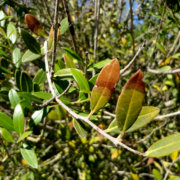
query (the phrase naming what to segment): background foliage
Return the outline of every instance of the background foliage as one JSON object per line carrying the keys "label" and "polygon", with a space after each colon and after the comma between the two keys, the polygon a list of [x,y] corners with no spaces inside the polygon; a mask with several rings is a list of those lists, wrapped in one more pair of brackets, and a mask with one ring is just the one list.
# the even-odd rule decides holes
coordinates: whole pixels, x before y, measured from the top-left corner
{"label": "background foliage", "polygon": [[[146,179],[179,179],[180,173],[180,161],[178,161],[178,152],[159,159],[141,157],[121,148],[116,150],[112,143],[86,124],[74,120],[62,107],[52,103],[47,107],[39,110],[31,105],[32,101],[37,104],[41,104],[43,99],[47,100],[51,98],[48,93],[48,87],[43,60],[43,46],[44,38],[36,36],[28,29],[24,19],[26,12],[34,15],[42,24],[48,35],[53,23],[55,1],[25,0],[2,0],[0,6],[0,58],[1,62],[0,71],[0,119],[10,122],[4,113],[20,122],[18,127],[11,125],[5,129],[1,128],[1,139],[0,156],[1,160],[0,171],[1,179],[98,179],[127,179],[131,180]],[[67,80],[78,77],[78,71],[59,71],[65,67],[64,58],[68,67],[77,66],[82,70],[82,65],[87,66],[86,78],[91,81],[87,86],[83,83],[73,85],[61,100],[79,114],[88,116],[90,109],[90,102],[78,103],[87,97],[88,93],[83,91],[79,92],[84,86],[91,91],[95,81],[91,75],[98,74],[101,68],[111,60],[115,58],[119,60],[121,69],[125,67],[134,56],[140,45],[146,40],[146,47],[140,54],[131,68],[126,71],[120,78],[117,88],[107,105],[92,117],[93,122],[101,128],[106,130],[114,118],[115,108],[120,91],[131,75],[139,69],[143,71],[146,90],[145,105],[159,107],[161,115],[178,112],[180,103],[179,94],[179,64],[180,50],[179,32],[180,22],[179,1],[134,0],[106,0],[100,1],[99,21],[98,26],[96,55],[94,55],[95,31],[95,1],[87,0],[69,0],[68,4],[69,14],[74,27],[76,47],[72,43],[68,20],[61,1],[59,7],[60,34],[57,47],[54,83],[57,91],[60,95],[68,86]],[[178,113],[164,119],[156,119],[147,126],[135,132],[126,134],[123,141],[127,145],[144,153],[156,141],[180,131]],[[72,124],[81,123],[85,130],[83,134],[86,138],[80,138]],[[24,44],[23,32],[31,34],[36,40]],[[20,119],[25,119],[29,124],[26,132],[19,140],[19,134],[23,133],[24,125]],[[31,154],[31,158],[24,160],[21,154],[27,156],[28,149]],[[30,49],[27,45],[38,42],[35,49]],[[37,94],[38,90],[47,94]],[[83,65],[78,62],[82,59]],[[13,127],[18,133],[13,132]],[[31,54],[37,52],[42,54]],[[142,141],[149,134],[148,138]],[[21,28],[21,36],[19,32]]]}

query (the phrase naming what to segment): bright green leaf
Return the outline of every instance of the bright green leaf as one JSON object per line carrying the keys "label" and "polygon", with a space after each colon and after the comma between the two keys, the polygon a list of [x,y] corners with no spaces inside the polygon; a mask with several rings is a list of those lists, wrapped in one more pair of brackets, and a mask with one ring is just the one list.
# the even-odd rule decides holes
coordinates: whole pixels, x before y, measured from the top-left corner
{"label": "bright green leaf", "polygon": [[153,173],[155,180],[162,180],[161,174],[160,173],[157,169],[153,169]]}
{"label": "bright green leaf", "polygon": [[[11,40],[11,42],[14,44],[16,42],[16,39],[17,39],[17,30],[16,30],[16,27],[13,24],[8,24],[8,26],[7,26],[7,37],[9,37],[10,40]],[[10,37],[9,37],[10,36]]]}
{"label": "bright green leaf", "polygon": [[13,121],[10,117],[5,114],[1,112],[0,113],[0,126],[3,126],[1,127],[8,129],[6,130],[14,131]]}
{"label": "bright green leaf", "polygon": [[52,98],[52,94],[45,92],[34,92],[31,94],[39,98],[46,100],[48,100]]}
{"label": "bright green leaf", "polygon": [[33,132],[31,131],[26,131],[28,132],[24,132],[19,138],[17,142],[18,143],[28,136]]}
{"label": "bright green leaf", "polygon": [[67,30],[69,27],[68,19],[66,18],[64,18],[60,23],[60,35],[64,34]]}
{"label": "bright green leaf", "polygon": [[9,99],[11,104],[14,109],[16,106],[21,100],[17,92],[13,89],[12,88],[9,92]]}
{"label": "bright green leaf", "polygon": [[42,69],[40,69],[36,74],[33,80],[33,84],[34,83],[40,84],[45,82],[47,78],[46,77],[46,72]]}
{"label": "bright green leaf", "polygon": [[24,130],[24,120],[25,122],[23,110],[20,104],[18,104],[15,108],[13,116],[13,120],[14,128],[18,134],[22,134]]}
{"label": "bright green leaf", "polygon": [[34,53],[32,52],[28,49],[24,54],[22,58],[22,62],[30,62],[38,59],[42,57],[42,55],[40,54]]}
{"label": "bright green leaf", "polygon": [[0,128],[0,132],[4,139],[8,141],[9,142],[14,142],[13,138],[12,137],[11,133],[4,128]]}
{"label": "bright green leaf", "polygon": [[20,149],[20,151],[24,159],[28,164],[34,168],[38,168],[38,164],[36,155],[33,149],[31,149],[28,145],[24,144],[23,144]]}
{"label": "bright green leaf", "polygon": [[12,53],[13,57],[13,63],[15,64],[16,68],[19,68],[21,64],[21,58],[22,58],[20,49],[19,48],[15,48],[13,51],[13,55]]}

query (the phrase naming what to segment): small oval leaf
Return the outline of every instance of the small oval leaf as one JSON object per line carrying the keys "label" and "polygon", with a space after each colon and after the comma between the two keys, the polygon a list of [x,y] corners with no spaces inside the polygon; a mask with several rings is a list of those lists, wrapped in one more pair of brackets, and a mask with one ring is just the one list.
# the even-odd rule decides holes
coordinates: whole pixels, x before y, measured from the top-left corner
{"label": "small oval leaf", "polygon": [[33,84],[34,83],[40,84],[45,82],[47,78],[46,76],[46,72],[42,69],[40,69],[35,76],[33,80]]}
{"label": "small oval leaf", "polygon": [[3,126],[1,127],[8,129],[6,130],[14,131],[13,121],[10,117],[5,114],[1,112],[0,113],[0,126]]}
{"label": "small oval leaf", "polygon": [[13,64],[15,64],[15,67],[18,68],[20,67],[21,63],[22,55],[21,57],[21,52],[19,48],[15,48],[13,51],[13,55],[12,53],[13,57]]}
{"label": "small oval leaf", "polygon": [[21,100],[17,92],[13,89],[12,88],[9,92],[9,99],[11,104],[14,109],[16,106]]}
{"label": "small oval leaf", "polygon": [[9,142],[14,142],[13,138],[12,137],[11,133],[4,128],[0,128],[0,132],[4,139],[8,141]]}
{"label": "small oval leaf", "polygon": [[15,108],[13,116],[13,120],[14,128],[18,134],[22,134],[24,130],[24,115],[23,110],[20,104],[18,104]]}
{"label": "small oval leaf", "polygon": [[8,24],[7,29],[7,37],[9,37],[9,38],[13,44],[16,42],[17,36],[17,32],[16,27],[12,24]]}
{"label": "small oval leaf", "polygon": [[24,132],[19,138],[17,142],[18,143],[28,136],[33,132],[31,131],[26,131],[28,132]]}
{"label": "small oval leaf", "polygon": [[33,149],[31,149],[28,145],[24,144],[23,144],[20,149],[20,151],[23,157],[28,164],[34,168],[38,168],[38,163],[36,155]]}
{"label": "small oval leaf", "polygon": [[66,66],[66,68],[76,68],[76,67],[74,63],[70,57],[66,54],[64,52],[63,57],[64,55],[64,59]]}
{"label": "small oval leaf", "polygon": [[22,72],[21,75],[20,83],[21,87],[21,91],[28,92],[32,92],[33,88],[33,84],[31,78],[24,72]]}

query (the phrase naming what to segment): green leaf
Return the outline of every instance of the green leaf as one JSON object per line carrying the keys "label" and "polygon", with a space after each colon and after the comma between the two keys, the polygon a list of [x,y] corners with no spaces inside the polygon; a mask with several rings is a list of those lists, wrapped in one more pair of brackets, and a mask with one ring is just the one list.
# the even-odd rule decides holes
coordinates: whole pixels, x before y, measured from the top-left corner
{"label": "green leaf", "polygon": [[14,128],[18,134],[22,134],[24,130],[24,120],[25,122],[23,110],[20,104],[18,104],[15,108],[13,116],[13,120]]}
{"label": "green leaf", "polygon": [[100,69],[112,61],[110,60],[105,60],[101,61],[93,65],[93,67],[91,67],[86,71],[93,71],[95,69]]}
{"label": "green leaf", "polygon": [[20,82],[21,86],[21,91],[28,92],[32,92],[33,88],[33,84],[32,81],[28,75],[24,72],[21,73],[21,78]]}
{"label": "green leaf", "polygon": [[64,58],[64,60],[66,63],[66,68],[76,68],[76,67],[73,61],[67,54],[63,54]]}
{"label": "green leaf", "polygon": [[[8,26],[7,26],[7,37],[9,37],[10,40],[11,40],[11,42],[14,44],[16,42],[16,39],[17,39],[17,30],[16,30],[16,27],[13,24],[8,24]],[[10,36],[10,37],[9,37]]]}
{"label": "green leaf", "polygon": [[0,71],[5,73],[12,74],[12,72],[5,68],[1,66],[0,67]]}
{"label": "green leaf", "polygon": [[120,134],[120,131],[117,125],[117,123],[116,119],[114,119],[109,126],[108,129],[105,130],[105,132],[113,133],[118,134]]}
{"label": "green leaf", "polygon": [[39,43],[36,41],[36,39],[27,32],[25,30],[21,29],[21,34],[22,38],[24,41],[24,42],[30,51],[36,54],[41,54],[41,51]]}
{"label": "green leaf", "polygon": [[19,92],[18,95],[23,98],[27,101],[31,103],[32,102],[39,104],[42,104],[42,100],[40,99],[28,92]]}
{"label": "green leaf", "polygon": [[18,139],[17,143],[18,143],[28,136],[33,132],[31,131],[26,131],[28,132],[24,132]]}
{"label": "green leaf", "polygon": [[49,112],[49,108],[45,107],[42,109],[34,112],[30,119],[29,126],[31,127],[39,124]]}
{"label": "green leaf", "polygon": [[73,123],[74,127],[76,130],[78,134],[78,135],[84,139],[86,138],[88,133],[87,134],[87,130],[86,132],[77,120],[73,118]]}
{"label": "green leaf", "polygon": [[60,35],[64,34],[67,30],[69,27],[68,19],[66,18],[65,18],[61,21],[60,26]]}
{"label": "green leaf", "polygon": [[141,71],[142,70],[140,70],[130,77],[130,78],[126,83],[118,99],[118,101],[116,107],[116,118],[118,126],[123,133],[132,126],[132,125],[136,120],[137,119],[142,107],[142,103],[144,99],[145,95],[145,83],[141,80],[143,80],[143,75]]}
{"label": "green leaf", "polygon": [[176,134],[174,134],[166,137],[160,140],[155,143],[146,151],[145,155],[149,157],[160,157],[168,155],[176,151],[179,151],[180,149],[180,133]]}
{"label": "green leaf", "polygon": [[45,92],[34,92],[31,94],[39,98],[46,100],[48,100],[52,98],[52,94]]}
{"label": "green leaf", "polygon": [[155,180],[162,180],[161,174],[160,173],[157,169],[153,169],[153,173]]}
{"label": "green leaf", "polygon": [[9,92],[9,99],[11,104],[14,109],[16,106],[21,100],[17,92],[13,89],[12,88]]}
{"label": "green leaf", "polygon": [[46,72],[42,69],[40,69],[36,74],[33,80],[33,84],[34,83],[40,84],[45,82],[47,78],[46,77]]}
{"label": "green leaf", "polygon": [[0,50],[0,56],[3,56],[5,58],[10,59],[8,55],[1,49]]}
{"label": "green leaf", "polygon": [[37,109],[37,108],[31,105],[31,102],[24,99],[25,100],[20,101],[20,103],[19,103],[23,109],[28,108],[26,109],[32,110]]}
{"label": "green leaf", "polygon": [[89,82],[93,87],[95,84],[99,74],[96,74],[96,75],[92,77],[89,81]]}
{"label": "green leaf", "polygon": [[24,54],[22,58],[22,62],[30,62],[38,59],[42,57],[42,55],[40,54],[36,54],[32,52],[28,49]]}
{"label": "green leaf", "polygon": [[[166,50],[165,49],[160,43],[156,42],[156,47],[164,54],[166,55]],[[153,41],[154,42],[155,44],[155,41]]]}
{"label": "green leaf", "polygon": [[1,21],[5,20],[9,18],[13,18],[13,16],[7,16],[1,19],[0,20]]}
{"label": "green leaf", "polygon": [[3,126],[1,127],[8,129],[6,130],[14,131],[13,121],[10,117],[5,114],[1,112],[0,113],[0,126]]}
{"label": "green leaf", "polygon": [[[5,48],[8,49],[9,49],[9,47],[1,43],[0,42],[0,46]],[[0,30],[0,32],[1,32],[1,31]]]}
{"label": "green leaf", "polygon": [[12,53],[13,59],[13,63],[14,63],[16,68],[19,68],[21,64],[21,58],[22,60],[21,52],[19,48],[15,48],[13,51],[13,55]]}
{"label": "green leaf", "polygon": [[0,93],[0,97],[7,101],[9,101],[8,94],[9,92],[6,90],[1,90]]}
{"label": "green leaf", "polygon": [[6,34],[4,30],[0,27],[0,35],[1,35],[6,38]]}
{"label": "green leaf", "polygon": [[[6,18],[6,16],[2,10],[0,12],[0,19],[3,19],[5,16]],[[3,27],[4,27],[5,23],[5,20],[1,21],[0,22],[0,26]]]}
{"label": "green leaf", "polygon": [[82,63],[82,61],[80,57],[72,50],[66,47],[60,47],[68,53],[68,55],[70,55],[79,62]]}
{"label": "green leaf", "polygon": [[0,132],[4,139],[8,141],[9,142],[14,142],[13,138],[12,137],[11,133],[4,128],[0,128]]}
{"label": "green leaf", "polygon": [[31,149],[28,145],[24,144],[23,144],[20,149],[20,151],[24,159],[28,164],[34,168],[38,168],[38,164],[36,155],[33,149]]}
{"label": "green leaf", "polygon": [[173,55],[172,54],[171,58],[178,59],[180,58],[180,53],[177,53]]}
{"label": "green leaf", "polygon": [[[81,90],[90,90],[89,85],[86,79],[82,74],[82,73],[75,69],[71,69],[71,72],[80,89]],[[79,96],[79,100],[83,100],[87,98],[86,94],[80,92]]]}
{"label": "green leaf", "polygon": [[15,75],[16,85],[20,91],[21,88],[20,85],[21,75],[21,71],[17,69],[16,70]]}
{"label": "green leaf", "polygon": [[168,71],[172,68],[169,66],[164,66],[160,68],[159,71],[163,72]]}
{"label": "green leaf", "polygon": [[179,180],[179,176],[174,176],[168,179],[169,180]]}
{"label": "green leaf", "polygon": [[136,130],[141,128],[152,121],[158,114],[160,110],[158,108],[151,106],[144,106],[146,107],[142,107],[141,111],[136,121],[135,122],[126,132],[132,132]]}

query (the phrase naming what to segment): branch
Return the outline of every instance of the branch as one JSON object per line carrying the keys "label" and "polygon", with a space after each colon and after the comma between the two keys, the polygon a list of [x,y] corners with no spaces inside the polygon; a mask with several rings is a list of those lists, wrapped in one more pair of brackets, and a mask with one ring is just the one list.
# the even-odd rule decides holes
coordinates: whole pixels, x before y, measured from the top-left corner
{"label": "branch", "polygon": [[165,71],[154,70],[148,67],[147,70],[149,72],[155,74],[175,74],[180,72],[180,69],[173,70]]}
{"label": "branch", "polygon": [[[99,18],[100,6],[100,0],[95,0],[95,15],[94,13],[95,17],[95,21],[94,34],[94,63],[96,63],[96,58],[97,44],[98,29],[99,22]],[[95,70],[93,70],[92,75],[93,77],[95,74]]]}
{"label": "branch", "polygon": [[63,93],[62,93],[58,96],[56,97],[58,98],[62,97],[69,89],[73,83],[72,82],[71,80],[68,86],[64,91]]}
{"label": "branch", "polygon": [[73,24],[72,25],[71,17],[69,13],[68,6],[66,0],[62,0],[63,7],[68,19],[69,25],[69,30],[71,37],[73,45],[74,50],[77,54],[77,49],[75,37],[75,32]]}
{"label": "branch", "polygon": [[180,111],[175,112],[171,113],[168,114],[155,117],[153,120],[160,120],[168,117],[172,117],[180,115]]}
{"label": "branch", "polygon": [[44,43],[45,65],[46,70],[47,74],[47,78],[50,90],[53,96],[55,96],[55,98],[56,102],[60,105],[71,115],[76,119],[82,120],[83,121],[90,125],[91,127],[104,136],[112,142],[116,147],[120,146],[138,155],[145,156],[145,154],[135,150],[127,146],[118,140],[118,139],[111,136],[98,127],[94,124],[86,117],[81,116],[77,114],[74,112],[60,100],[58,98],[55,93],[50,76],[49,68],[48,64],[47,51],[48,53],[47,41],[44,42]]}
{"label": "branch", "polygon": [[137,143],[140,143],[144,141],[152,136],[154,132],[162,128],[167,122],[166,120],[163,124],[162,122],[162,125],[156,128],[148,135],[144,138],[138,141]]}
{"label": "branch", "polygon": [[120,74],[122,75],[133,63],[142,50],[144,49],[146,45],[146,41],[143,41],[145,42],[141,45],[140,46],[137,52],[133,58],[125,68],[120,70]]}
{"label": "branch", "polygon": [[53,43],[52,58],[52,66],[51,70],[52,74],[51,73],[51,78],[53,78],[54,72],[55,59],[56,51],[57,34],[58,26],[58,14],[59,0],[56,0],[55,11],[54,17],[53,30]]}

